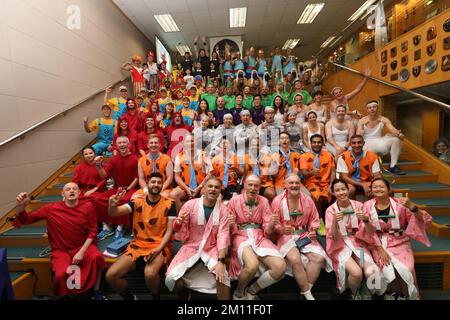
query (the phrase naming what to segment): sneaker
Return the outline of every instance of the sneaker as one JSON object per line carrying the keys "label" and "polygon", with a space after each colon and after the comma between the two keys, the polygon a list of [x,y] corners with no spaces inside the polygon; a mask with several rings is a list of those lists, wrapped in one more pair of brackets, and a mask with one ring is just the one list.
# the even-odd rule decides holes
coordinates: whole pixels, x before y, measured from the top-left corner
{"label": "sneaker", "polygon": [[232,297],[232,300],[246,300],[246,294],[244,291],[244,295],[240,297],[237,296],[237,290],[235,290]]}
{"label": "sneaker", "polygon": [[123,238],[123,231],[121,231],[116,228],[116,230],[114,234],[114,241],[116,241],[122,238]]}
{"label": "sneaker", "polygon": [[326,234],[326,229],[323,219],[320,219],[320,226],[317,232],[319,236],[325,236]]}
{"label": "sneaker", "polygon": [[245,300],[259,300],[259,297],[255,294],[250,293],[247,289],[246,291],[245,294]]}
{"label": "sneaker", "polygon": [[45,248],[39,253],[39,257],[41,258],[44,258],[50,256],[52,252],[52,250],[51,246],[49,246]]}
{"label": "sneaker", "polygon": [[114,231],[112,230],[103,229],[99,234],[98,232],[97,239],[99,241],[101,241],[113,235],[114,235]]}
{"label": "sneaker", "polygon": [[390,172],[395,175],[405,175],[406,173],[400,169],[396,164],[395,166],[390,168],[389,171]]}
{"label": "sneaker", "polygon": [[100,301],[105,300],[110,300],[100,291],[95,291],[94,293],[94,297],[93,295],[92,300]]}
{"label": "sneaker", "polygon": [[396,300],[396,295],[397,294],[393,293],[388,294],[390,293],[384,295],[384,300]]}

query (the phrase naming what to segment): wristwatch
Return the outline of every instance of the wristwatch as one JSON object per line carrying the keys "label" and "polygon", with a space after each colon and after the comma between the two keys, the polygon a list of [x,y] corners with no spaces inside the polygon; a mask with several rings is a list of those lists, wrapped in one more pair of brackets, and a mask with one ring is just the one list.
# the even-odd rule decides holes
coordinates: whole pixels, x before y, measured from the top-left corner
{"label": "wristwatch", "polygon": [[225,257],[221,257],[223,258],[220,258],[217,260],[223,264],[225,264]]}
{"label": "wristwatch", "polygon": [[417,206],[414,206],[410,209],[413,213],[417,213],[419,210]]}

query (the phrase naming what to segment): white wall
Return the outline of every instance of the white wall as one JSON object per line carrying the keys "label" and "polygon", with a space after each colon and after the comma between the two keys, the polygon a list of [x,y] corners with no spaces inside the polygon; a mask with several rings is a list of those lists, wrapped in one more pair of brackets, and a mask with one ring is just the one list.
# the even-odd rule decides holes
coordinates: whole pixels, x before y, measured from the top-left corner
{"label": "white wall", "polygon": [[[127,74],[120,71],[120,65],[134,54],[144,55],[150,49],[155,47],[147,39],[110,0],[0,0],[0,142],[40,121],[88,97],[109,84],[124,78]],[[99,95],[63,118],[56,120],[31,134],[24,140],[15,142],[0,149],[0,218],[13,204],[14,196],[21,190],[32,191],[95,136],[84,134],[81,118],[85,115],[94,116],[98,114],[104,95]],[[70,30],[65,26],[69,16],[66,12],[68,5],[78,5],[81,10],[81,30]]]}

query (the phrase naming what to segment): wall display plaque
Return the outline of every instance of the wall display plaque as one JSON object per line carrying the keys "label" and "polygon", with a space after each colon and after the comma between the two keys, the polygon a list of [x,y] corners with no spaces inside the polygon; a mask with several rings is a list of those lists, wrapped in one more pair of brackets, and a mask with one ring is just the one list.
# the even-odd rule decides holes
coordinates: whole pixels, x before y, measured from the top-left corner
{"label": "wall display plaque", "polygon": [[427,41],[430,41],[434,39],[434,37],[435,39],[437,35],[436,28],[434,27],[430,27],[427,32]]}
{"label": "wall display plaque", "polygon": [[385,50],[381,52],[381,62],[384,63],[387,61],[387,51]]}
{"label": "wall display plaque", "polygon": [[393,58],[397,56],[397,49],[398,48],[395,47],[391,48],[390,53],[391,58]]}
{"label": "wall display plaque", "polygon": [[408,63],[408,55],[404,55],[406,56],[402,56],[401,61],[401,66],[406,66]]}
{"label": "wall display plaque", "polygon": [[405,41],[401,43],[401,51],[404,52],[408,50],[408,43],[409,42]]}
{"label": "wall display plaque", "polygon": [[408,69],[402,69],[400,72],[399,80],[402,82],[406,82],[409,78],[410,74]]}
{"label": "wall display plaque", "polygon": [[395,74],[391,74],[390,80],[393,81],[399,80],[398,79],[398,73],[393,73]]}
{"label": "wall display plaque", "polygon": [[416,35],[415,37],[414,35],[413,42],[415,46],[416,46],[420,44],[421,40],[421,35]]}
{"label": "wall display plaque", "polygon": [[418,66],[413,67],[412,72],[415,77],[418,77],[420,75],[421,71],[421,67],[420,65]]}
{"label": "wall display plaque", "polygon": [[448,55],[447,55],[443,57],[442,58],[442,65],[441,67],[442,71],[446,71],[450,70],[450,54]]}
{"label": "wall display plaque", "polygon": [[425,71],[427,74],[431,74],[435,72],[437,68],[437,61],[433,59],[430,59],[425,65]]}
{"label": "wall display plaque", "polygon": [[387,65],[382,65],[381,70],[381,74],[383,77],[387,76]]}
{"label": "wall display plaque", "polygon": [[443,27],[443,28],[445,32],[449,32],[450,30],[450,19],[448,19],[444,22]]}
{"label": "wall display plaque", "polygon": [[414,54],[414,61],[420,60],[421,58],[421,49],[419,49],[415,51]]}
{"label": "wall display plaque", "polygon": [[448,38],[445,38],[443,42],[444,44],[444,50],[446,50],[450,49],[450,37],[446,37]]}
{"label": "wall display plaque", "polygon": [[432,56],[435,53],[436,49],[436,43],[434,43],[432,44],[427,46],[427,52],[428,56]]}
{"label": "wall display plaque", "polygon": [[397,61],[395,60],[391,62],[390,65],[392,70],[396,70],[397,66]]}

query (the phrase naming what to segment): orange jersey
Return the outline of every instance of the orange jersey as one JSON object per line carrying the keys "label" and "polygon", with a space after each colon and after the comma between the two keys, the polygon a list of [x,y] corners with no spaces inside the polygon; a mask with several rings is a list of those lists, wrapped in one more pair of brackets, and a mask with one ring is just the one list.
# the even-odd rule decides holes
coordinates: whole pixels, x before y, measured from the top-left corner
{"label": "orange jersey", "polygon": [[[331,197],[328,192],[333,172],[334,172],[335,164],[333,156],[328,151],[322,150],[319,156],[320,170],[320,176],[310,176],[304,179],[304,183],[306,187],[311,193],[313,199],[318,200],[321,196],[331,200]],[[312,171],[314,164],[316,156],[310,152],[301,155],[300,160],[300,170]]]}
{"label": "orange jersey", "polygon": [[[288,172],[286,164],[287,159],[280,153],[276,153],[274,154],[273,155],[273,159],[279,163],[279,166],[278,173],[274,174],[275,179],[274,183],[276,188],[284,188],[285,186],[284,180]],[[292,173],[298,173],[298,172],[300,165],[300,154],[296,152],[291,150],[289,158],[289,162],[291,167]]]}
{"label": "orange jersey", "polygon": [[[149,203],[148,197],[134,199],[128,204],[133,212],[133,239],[124,254],[131,256],[133,261],[136,261],[139,257],[143,257],[147,256],[160,245],[166,232],[169,215],[176,215],[176,211],[173,201],[165,197],[161,197],[158,203],[154,204]],[[170,261],[172,246],[173,244],[171,239],[168,244],[164,248],[160,254],[162,255],[166,264]]]}
{"label": "orange jersey", "polygon": [[[369,182],[373,180],[373,174],[371,169],[376,161],[378,161],[378,155],[370,151],[364,151],[365,155],[361,159],[359,162],[360,174],[360,182]],[[351,178],[355,171],[353,164],[355,160],[350,151],[345,151],[341,156],[345,163],[348,169],[348,174]]]}
{"label": "orange jersey", "polygon": [[[273,187],[273,180],[269,169],[270,165],[273,160],[271,154],[266,154],[261,157],[258,161],[259,174],[258,174],[261,179],[262,183],[262,187],[268,188],[269,187]],[[255,162],[249,154],[247,154],[243,157],[244,167],[243,169],[244,173],[244,177],[254,173],[255,171]]]}
{"label": "orange jersey", "polygon": [[[208,173],[210,172],[210,168],[207,162],[207,156],[203,150],[198,157],[197,155],[193,160],[194,169],[194,173],[196,177],[197,185],[200,185],[203,181]],[[178,154],[176,158],[174,171],[180,174],[185,184],[189,186],[190,178],[190,165],[185,152]]]}
{"label": "orange jersey", "polygon": [[[169,156],[165,154],[160,153],[159,157],[156,160],[156,166],[157,172],[158,172],[163,175],[163,183],[167,180],[166,171],[167,166],[171,160]],[[148,182],[148,177],[152,172],[153,174],[153,161],[147,154],[144,158],[144,156],[139,159],[139,164],[141,167],[142,171],[143,171],[146,182]]]}
{"label": "orange jersey", "polygon": [[[239,169],[239,161],[237,156],[233,154],[228,161],[229,172],[228,179],[228,185],[226,186],[235,186],[237,185],[237,171],[235,171]],[[221,153],[212,159],[212,174],[217,177],[224,181],[225,167],[225,163]],[[236,172],[236,175],[231,174],[232,172]]]}

